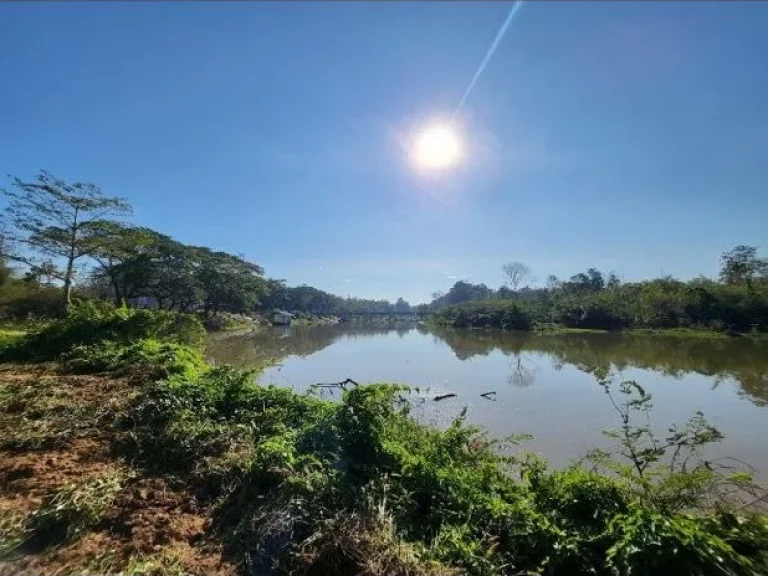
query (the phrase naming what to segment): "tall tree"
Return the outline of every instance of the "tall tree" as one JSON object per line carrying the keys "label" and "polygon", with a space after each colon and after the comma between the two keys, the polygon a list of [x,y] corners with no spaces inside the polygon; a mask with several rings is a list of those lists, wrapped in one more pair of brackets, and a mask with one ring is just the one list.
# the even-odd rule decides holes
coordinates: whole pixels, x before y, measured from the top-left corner
{"label": "tall tree", "polygon": [[514,291],[517,292],[520,286],[531,281],[532,278],[530,268],[523,263],[514,261],[503,265],[502,269],[507,278],[507,282]]}
{"label": "tall tree", "polygon": [[268,285],[263,276],[263,269],[258,265],[247,260],[242,256],[236,256],[223,252],[214,252],[206,248],[194,248],[194,257],[197,262],[197,270],[196,277],[205,296],[204,306],[206,311],[216,313],[223,310],[238,313],[252,312],[263,296],[267,295]]}
{"label": "tall tree", "polygon": [[35,269],[42,265],[37,256],[41,254],[44,258],[63,261],[62,271],[56,275],[64,284],[63,303],[65,310],[69,309],[76,263],[80,259],[88,256],[102,243],[98,234],[91,233],[91,229],[99,223],[130,212],[132,207],[123,199],[105,196],[99,187],[89,183],[78,182],[69,183],[55,177],[46,171],[41,171],[35,181],[27,182],[14,176],[11,189],[1,190],[10,200],[6,213],[6,219],[9,226],[8,237],[13,241],[14,247],[9,256]]}
{"label": "tall tree", "polygon": [[754,278],[758,276],[768,274],[768,260],[757,257],[757,248],[750,246],[740,245],[721,255],[721,261],[722,265],[720,273],[720,277],[723,282],[731,284],[742,283],[747,285],[748,289],[751,289]]}
{"label": "tall tree", "polygon": [[93,248],[89,255],[98,264],[94,276],[109,282],[116,305],[126,299],[150,295],[150,289],[155,279],[152,274],[160,257],[161,247],[166,244],[173,244],[173,239],[147,228],[127,225],[119,222],[102,221],[89,228],[88,233],[98,238],[99,242],[91,242]]}

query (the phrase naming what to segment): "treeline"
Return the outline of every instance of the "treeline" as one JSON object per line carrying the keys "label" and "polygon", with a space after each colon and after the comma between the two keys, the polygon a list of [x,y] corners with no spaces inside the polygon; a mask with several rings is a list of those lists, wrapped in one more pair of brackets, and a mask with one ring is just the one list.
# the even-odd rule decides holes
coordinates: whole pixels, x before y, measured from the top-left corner
{"label": "treeline", "polygon": [[409,303],[400,298],[394,304],[386,300],[377,300],[358,298],[343,298],[310,286],[302,285],[295,287],[287,287],[283,281],[270,280],[268,292],[262,302],[264,308],[269,309],[277,308],[292,311],[298,311],[316,315],[342,315],[366,312],[397,313],[409,313],[413,310]]}
{"label": "treeline", "polygon": [[768,331],[768,261],[758,256],[755,247],[739,246],[722,255],[722,268],[718,281],[702,277],[689,281],[682,281],[669,277],[623,284],[614,274],[606,276],[594,267],[565,281],[550,276],[546,288],[519,287],[516,291],[504,286],[496,292],[486,286],[457,282],[446,295],[438,295],[429,306],[438,321],[457,327],[490,327],[506,329],[526,329],[539,325],[556,325],[572,328],[616,330],[638,328],[661,329],[687,327],[739,332]]}
{"label": "treeline", "polygon": [[14,178],[10,189],[1,190],[10,201],[4,211],[0,247],[0,313],[5,317],[49,316],[68,310],[73,296],[109,300],[137,307],[153,307],[184,312],[198,311],[213,315],[223,312],[246,314],[278,308],[309,314],[337,315],[363,311],[410,311],[410,305],[402,299],[393,304],[385,300],[368,300],[339,297],[308,286],[288,287],[283,281],[266,278],[262,267],[243,256],[184,244],[162,233],[125,222],[132,208],[124,199],[106,196],[96,185],[81,182],[69,183],[43,171],[32,182]]}

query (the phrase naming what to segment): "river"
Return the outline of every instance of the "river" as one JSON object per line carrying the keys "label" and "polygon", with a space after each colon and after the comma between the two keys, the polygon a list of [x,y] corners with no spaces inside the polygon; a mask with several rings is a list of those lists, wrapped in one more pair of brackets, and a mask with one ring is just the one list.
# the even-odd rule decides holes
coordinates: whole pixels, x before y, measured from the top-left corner
{"label": "river", "polygon": [[[724,440],[706,449],[706,458],[736,458],[753,466],[756,481],[768,482],[768,342],[742,338],[722,339],[664,336],[645,336],[617,333],[541,334],[440,330],[411,326],[394,329],[329,325],[315,326],[276,327],[246,334],[219,334],[209,342],[208,355],[211,361],[248,369],[273,362],[259,377],[259,383],[289,386],[302,393],[318,382],[337,382],[349,377],[359,382],[402,382],[419,388],[426,401],[413,403],[416,417],[443,427],[467,407],[467,421],[485,427],[495,438],[522,433],[534,435],[525,447],[544,456],[554,466],[565,466],[593,447],[611,447],[601,430],[617,426],[618,417],[606,395],[589,371],[594,366],[610,366],[617,380],[634,379],[653,395],[652,427],[663,434],[671,423],[683,424],[697,409],[726,436]],[[436,402],[431,398],[448,392],[457,396]],[[330,397],[339,397],[333,390],[322,391]],[[487,400],[480,394],[495,391]]]}

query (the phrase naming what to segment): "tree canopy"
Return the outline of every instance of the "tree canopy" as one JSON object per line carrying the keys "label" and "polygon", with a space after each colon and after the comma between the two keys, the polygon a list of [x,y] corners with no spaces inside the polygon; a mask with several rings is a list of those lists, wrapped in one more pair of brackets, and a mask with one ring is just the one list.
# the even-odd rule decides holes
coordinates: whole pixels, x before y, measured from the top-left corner
{"label": "tree canopy", "polygon": [[[71,295],[76,263],[100,248],[105,240],[99,233],[102,224],[131,211],[130,205],[122,198],[105,196],[98,186],[88,183],[79,182],[69,183],[55,177],[47,171],[41,171],[35,181],[24,181],[17,177],[13,177],[12,188],[1,190],[11,200],[5,214],[6,234],[6,256],[28,265],[33,272],[45,264],[45,273],[59,278],[64,284],[63,297],[64,307],[68,308],[71,302]],[[64,264],[59,270],[51,260],[59,260]]]}

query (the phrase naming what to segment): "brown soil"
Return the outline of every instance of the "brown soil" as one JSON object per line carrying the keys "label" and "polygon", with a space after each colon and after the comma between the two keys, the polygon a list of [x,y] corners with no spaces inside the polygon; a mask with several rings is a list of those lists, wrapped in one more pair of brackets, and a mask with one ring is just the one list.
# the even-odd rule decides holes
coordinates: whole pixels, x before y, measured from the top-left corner
{"label": "brown soil", "polygon": [[[0,392],[20,386],[40,386],[40,393],[54,391],[45,400],[45,409],[58,414],[67,406],[76,405],[94,416],[93,421],[81,422],[56,448],[0,450],[0,515],[29,514],[49,494],[67,484],[79,484],[102,475],[126,469],[129,477],[102,523],[78,541],[64,546],[33,552],[20,548],[10,556],[0,560],[0,576],[12,575],[73,574],[88,571],[101,574],[121,572],[130,565],[142,564],[141,573],[172,574],[184,573],[227,576],[235,573],[234,566],[221,560],[221,551],[214,545],[206,542],[204,531],[209,514],[184,488],[171,486],[163,479],[142,476],[140,471],[129,469],[110,454],[110,427],[109,408],[118,406],[130,398],[131,388],[128,381],[100,376],[62,376],[48,370],[0,367]],[[0,440],[7,434],[7,430],[25,425],[26,400],[0,407]]]}

